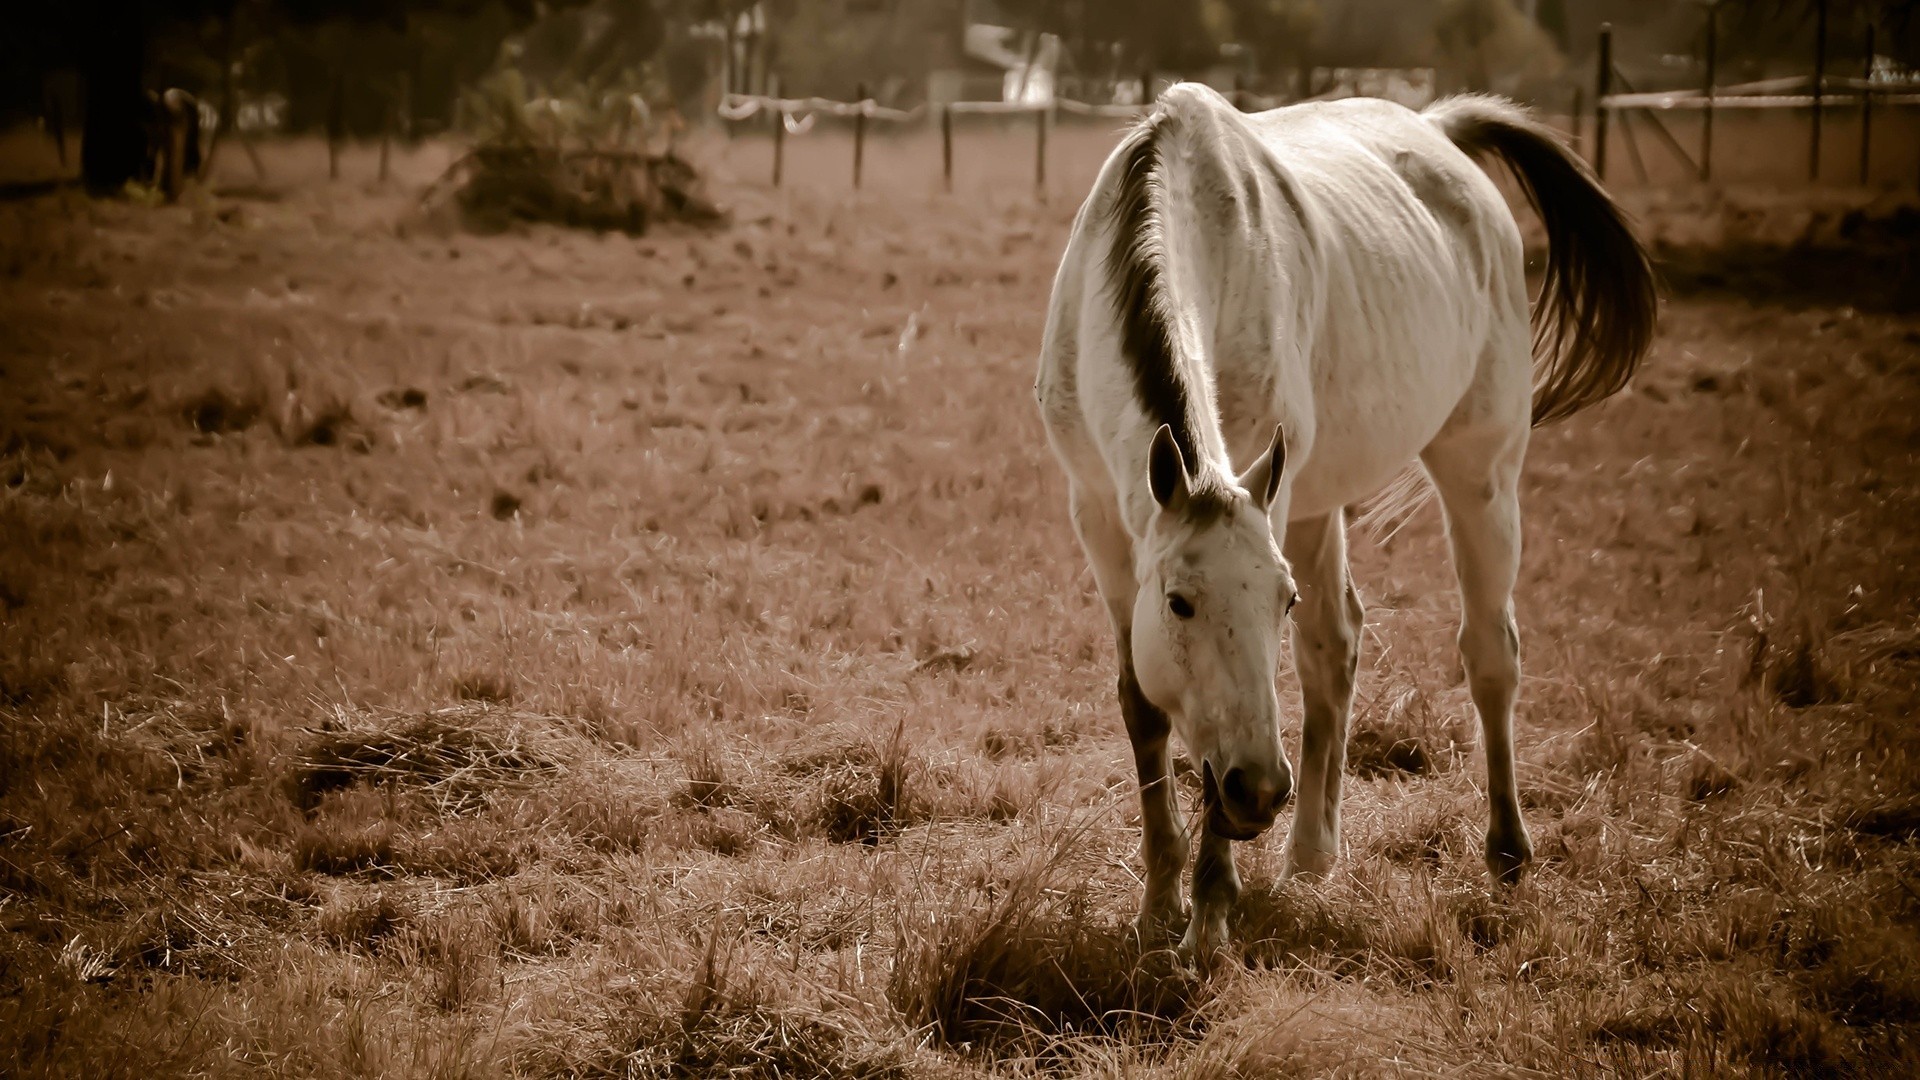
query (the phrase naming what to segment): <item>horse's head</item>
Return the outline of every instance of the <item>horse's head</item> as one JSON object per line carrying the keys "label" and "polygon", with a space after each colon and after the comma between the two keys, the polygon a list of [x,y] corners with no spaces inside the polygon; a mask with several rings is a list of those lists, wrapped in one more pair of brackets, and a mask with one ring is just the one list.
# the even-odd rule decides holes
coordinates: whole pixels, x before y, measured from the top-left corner
{"label": "horse's head", "polygon": [[1169,428],[1162,425],[1151,444],[1148,481],[1158,508],[1136,564],[1139,586],[1130,638],[1137,681],[1146,698],[1166,712],[1202,771],[1207,828],[1238,841],[1256,837],[1271,824],[1292,788],[1291,770],[1280,744],[1275,671],[1287,613],[1296,598],[1294,580],[1274,535],[1268,514],[1284,467],[1285,449],[1278,429],[1271,447],[1233,485],[1217,478],[1192,476]]}

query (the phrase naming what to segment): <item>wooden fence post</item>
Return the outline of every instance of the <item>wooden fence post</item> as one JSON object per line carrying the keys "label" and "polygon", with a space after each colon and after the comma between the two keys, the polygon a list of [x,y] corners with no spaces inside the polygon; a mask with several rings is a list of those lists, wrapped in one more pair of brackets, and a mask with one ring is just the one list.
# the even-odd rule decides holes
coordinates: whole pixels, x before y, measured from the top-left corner
{"label": "wooden fence post", "polygon": [[1035,111],[1036,127],[1035,184],[1039,196],[1044,200],[1046,180],[1046,162],[1048,127],[1048,108],[1042,107]]}
{"label": "wooden fence post", "polygon": [[866,115],[864,106],[867,96],[866,84],[862,82],[856,85],[856,101],[860,106],[860,111],[855,114],[853,160],[853,187],[857,190],[861,185],[865,133],[866,129]]}
{"label": "wooden fence post", "polygon": [[1596,175],[1604,181],[1606,175],[1607,144],[1609,113],[1607,99],[1610,93],[1612,74],[1612,33],[1610,23],[1602,23],[1599,30],[1597,51],[1595,113],[1595,146],[1593,158]]}
{"label": "wooden fence post", "polygon": [[1827,24],[1827,0],[1819,0],[1817,5],[1816,36],[1816,52],[1812,92],[1810,136],[1809,179],[1816,182],[1819,178]]}
{"label": "wooden fence post", "polygon": [[953,188],[953,118],[951,105],[942,105],[940,115],[942,146],[943,184],[945,191],[950,193]]}
{"label": "wooden fence post", "polygon": [[[782,183],[786,113],[783,107],[776,105],[771,110],[773,123],[772,136],[772,186],[778,189]],[[780,81],[776,72],[768,76],[769,97],[778,99],[780,94]]]}
{"label": "wooden fence post", "polygon": [[1871,82],[1874,64],[1875,38],[1875,26],[1870,21],[1866,28],[1863,79],[1866,84],[1861,89],[1861,124],[1859,174],[1859,182],[1863,187],[1869,183],[1872,109],[1872,95]]}
{"label": "wooden fence post", "polygon": [[1717,73],[1717,0],[1706,7],[1706,29],[1704,87],[1705,102],[1700,156],[1699,177],[1703,183],[1710,182],[1715,98],[1715,88]]}

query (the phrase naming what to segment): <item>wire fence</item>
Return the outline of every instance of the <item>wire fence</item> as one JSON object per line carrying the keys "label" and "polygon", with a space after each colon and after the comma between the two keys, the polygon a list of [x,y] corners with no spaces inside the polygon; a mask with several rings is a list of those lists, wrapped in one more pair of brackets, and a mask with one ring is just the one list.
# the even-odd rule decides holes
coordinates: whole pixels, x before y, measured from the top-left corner
{"label": "wire fence", "polygon": [[[1712,181],[1714,114],[1720,110],[1808,110],[1808,180],[1820,181],[1824,118],[1829,109],[1859,109],[1858,183],[1866,185],[1872,174],[1872,120],[1875,107],[1920,105],[1920,81],[1875,76],[1875,25],[1867,24],[1864,43],[1865,69],[1859,78],[1827,74],[1827,3],[1820,0],[1816,7],[1816,38],[1813,73],[1723,85],[1717,83],[1718,43],[1718,4],[1705,6],[1703,79],[1700,87],[1644,92],[1636,90],[1612,61],[1612,26],[1601,24],[1596,48],[1594,170],[1604,179],[1607,173],[1610,120],[1618,115],[1630,160],[1643,183],[1648,174],[1633,131],[1632,120],[1640,117],[1700,182]],[[1700,111],[1701,119],[1697,161],[1656,114],[1673,110]],[[1576,90],[1575,131],[1578,139],[1580,105]]]}
{"label": "wire fence", "polygon": [[[945,190],[952,191],[954,170],[953,129],[955,116],[1032,116],[1035,127],[1034,179],[1036,190],[1045,189],[1048,132],[1057,114],[1094,118],[1132,119],[1143,115],[1151,104],[1099,103],[1059,97],[1044,103],[980,100],[918,105],[905,109],[887,107],[866,96],[864,84],[856,90],[858,100],[842,101],[820,97],[788,98],[772,94],[727,93],[719,103],[716,113],[727,122],[743,122],[763,114],[773,117],[772,184],[778,188],[784,179],[784,138],[809,133],[820,115],[854,120],[852,182],[856,189],[861,183],[868,121],[911,125],[937,118],[942,142],[942,180]],[[1237,89],[1231,95],[1238,108],[1257,111],[1276,107],[1289,101]],[[1314,100],[1336,95],[1324,93]]]}
{"label": "wire fence", "polygon": [[[1866,68],[1859,77],[1828,74],[1825,0],[1818,5],[1818,31],[1813,73],[1722,85],[1717,84],[1717,5],[1706,6],[1704,78],[1699,87],[1645,91],[1635,88],[1613,61],[1611,26],[1599,27],[1592,113],[1593,135],[1587,155],[1599,176],[1607,177],[1609,149],[1618,140],[1643,185],[1650,178],[1636,128],[1643,126],[1676,157],[1688,176],[1710,183],[1713,169],[1714,114],[1721,110],[1808,110],[1808,178],[1819,181],[1824,115],[1839,108],[1859,111],[1858,182],[1866,185],[1872,172],[1873,113],[1878,108],[1920,106],[1920,81],[1874,73],[1874,27],[1868,25],[1865,44]],[[1046,190],[1048,130],[1058,116],[1133,118],[1144,114],[1147,104],[1089,102],[1063,97],[1043,102],[999,101],[960,101],[902,109],[883,106],[868,96],[862,84],[854,101],[729,92],[719,104],[718,114],[724,121],[741,122],[763,115],[773,117],[772,182],[777,188],[783,180],[785,137],[807,134],[821,115],[853,120],[853,187],[860,187],[869,123],[909,125],[937,122],[940,131],[943,187],[951,192],[954,180],[953,131],[956,116],[1032,116],[1034,124],[1033,176],[1037,192]],[[1671,112],[1699,113],[1699,143],[1690,150],[1659,115]],[[1235,87],[1230,97],[1244,111],[1266,110],[1297,100],[1263,96]],[[1583,90],[1575,88],[1569,123],[1575,147],[1585,147]],[[1300,100],[1323,100],[1352,93],[1338,89]],[[1151,86],[1151,76],[1142,75],[1141,88]]]}

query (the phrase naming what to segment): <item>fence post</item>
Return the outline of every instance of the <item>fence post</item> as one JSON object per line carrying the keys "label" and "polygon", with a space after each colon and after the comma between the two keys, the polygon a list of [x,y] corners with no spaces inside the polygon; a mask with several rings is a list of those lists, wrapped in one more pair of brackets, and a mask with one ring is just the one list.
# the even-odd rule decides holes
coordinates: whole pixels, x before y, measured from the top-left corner
{"label": "fence post", "polygon": [[1872,108],[1872,96],[1871,81],[1874,65],[1875,37],[1875,25],[1869,21],[1866,29],[1863,79],[1865,83],[1861,91],[1861,125],[1859,175],[1859,183],[1863,186],[1868,185],[1870,173],[1870,151]]}
{"label": "fence post", "polygon": [[[782,185],[786,112],[783,107],[776,105],[771,110],[773,120],[772,139],[772,185],[777,189]],[[780,81],[776,72],[768,75],[769,98],[778,99],[780,95]]]}
{"label": "fence post", "polygon": [[867,96],[866,84],[862,82],[856,85],[856,102],[860,109],[855,115],[853,161],[853,188],[860,189],[861,183],[866,125],[866,114],[864,106]]}
{"label": "fence post", "polygon": [[1819,177],[1827,24],[1827,0],[1820,0],[1817,4],[1816,37],[1816,52],[1812,92],[1810,139],[1809,176],[1810,181],[1817,181]]}
{"label": "fence post", "polygon": [[953,126],[952,105],[942,105],[940,115],[942,150],[943,182],[944,190],[950,193],[953,188],[953,145],[952,140]]}
{"label": "fence post", "polygon": [[1153,74],[1150,68],[1143,68],[1140,73],[1141,97],[1140,105],[1144,108],[1151,105],[1153,101],[1152,86],[1152,80]]}
{"label": "fence post", "polygon": [[1595,145],[1593,158],[1596,175],[1604,181],[1606,175],[1607,144],[1609,113],[1607,99],[1610,93],[1612,74],[1612,33],[1610,23],[1602,23],[1599,29],[1597,52],[1595,112]]}
{"label": "fence post", "polygon": [[1044,200],[1046,180],[1046,160],[1048,129],[1048,108],[1042,107],[1035,111],[1036,127],[1035,185],[1040,198]]}
{"label": "fence post", "polygon": [[1704,82],[1705,107],[1703,114],[1703,122],[1699,176],[1703,183],[1710,182],[1717,64],[1717,0],[1706,7],[1706,44]]}

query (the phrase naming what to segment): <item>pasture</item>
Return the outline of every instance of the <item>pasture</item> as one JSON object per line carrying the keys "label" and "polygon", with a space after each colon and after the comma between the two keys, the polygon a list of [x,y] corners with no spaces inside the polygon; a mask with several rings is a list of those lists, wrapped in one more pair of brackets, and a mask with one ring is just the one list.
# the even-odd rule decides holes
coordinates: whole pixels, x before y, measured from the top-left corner
{"label": "pasture", "polygon": [[[1536,869],[1510,894],[1488,889],[1477,731],[1453,642],[1457,603],[1433,506],[1389,538],[1354,536],[1355,576],[1368,604],[1339,869],[1323,884],[1280,883],[1282,832],[1242,847],[1235,962],[1204,978],[1133,942],[1139,814],[1108,632],[1030,396],[1045,299],[1072,214],[1110,136],[1062,131],[1050,200],[1034,201],[1025,128],[962,141],[960,194],[934,193],[938,149],[876,141],[859,195],[826,135],[791,158],[786,191],[764,188],[764,141],[700,146],[736,221],[727,232],[457,234],[414,216],[413,195],[448,159],[438,146],[401,156],[395,184],[376,188],[367,149],[330,185],[317,144],[269,146],[265,187],[228,151],[218,189],[161,209],[60,194],[0,206],[0,1072],[21,1076],[1336,1076],[1889,1075],[1920,1070],[1920,321],[1910,236],[1866,255],[1749,246],[1838,228],[1843,197],[1630,198],[1669,249],[1658,344],[1627,394],[1535,436],[1525,475],[1526,551],[1516,602],[1526,667],[1515,733]],[[1281,681],[1286,746],[1297,755],[1298,693]]]}

